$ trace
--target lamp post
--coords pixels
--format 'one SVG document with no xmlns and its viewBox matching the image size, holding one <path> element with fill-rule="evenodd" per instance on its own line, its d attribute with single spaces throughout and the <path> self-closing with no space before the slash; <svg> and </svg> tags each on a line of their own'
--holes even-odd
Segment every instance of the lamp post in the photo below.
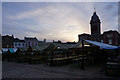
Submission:
<svg viewBox="0 0 120 80">
<path fill-rule="evenodd" d="M 53 60 L 54 50 L 52 50 L 51 53 L 51 57 L 50 66 L 53 66 Z"/>
<path fill-rule="evenodd" d="M 53 66 L 53 63 L 54 53 L 56 49 L 57 48 L 53 45 L 51 45 L 52 48 L 50 52 L 51 56 L 49 57 L 51 58 L 50 62 L 50 66 Z"/>
<path fill-rule="evenodd" d="M 84 40 L 82 40 L 82 57 L 81 68 L 82 70 L 86 69 L 84 67 Z"/>
</svg>

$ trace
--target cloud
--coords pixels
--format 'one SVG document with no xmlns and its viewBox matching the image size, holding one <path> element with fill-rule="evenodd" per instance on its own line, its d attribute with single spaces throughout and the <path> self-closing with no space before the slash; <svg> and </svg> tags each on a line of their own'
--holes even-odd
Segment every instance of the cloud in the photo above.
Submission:
<svg viewBox="0 0 120 80">
<path fill-rule="evenodd" d="M 19 37 L 18 35 L 22 36 L 34 36 L 38 37 L 39 40 L 46 38 L 50 40 L 54 40 L 52 39 L 59 40 L 67 41 L 72 40 L 76 40 L 77 42 L 78 34 L 86 33 L 90 33 L 90 29 L 89 25 L 90 17 L 91 17 L 94 10 L 93 8 L 93 4 L 92 2 L 90 3 L 66 3 L 62 2 L 60 3 L 27 3 L 29 4 L 23 3 L 16 3 L 18 5 L 13 4 L 14 5 L 10 6 L 11 4 L 7 3 L 9 4 L 9 8 L 8 6 L 2 6 L 7 10 L 5 10 L 2 12 L 6 14 L 3 15 L 3 33 L 12 33 Z M 96 13 L 100 14 L 100 18 L 102 15 L 102 20 L 100 21 L 107 21 L 105 22 L 106 23 L 102 22 L 103 25 L 107 26 L 109 22 L 107 22 L 110 17 L 108 16 L 114 13 L 114 15 L 116 10 L 112 10 L 115 8 L 112 8 L 111 13 L 106 14 L 105 12 L 103 15 L 102 11 L 106 12 L 104 11 L 106 10 L 99 11 Z M 113 17 L 114 22 L 110 21 L 112 26 L 114 23 L 116 20 L 117 19 Z M 109 7 L 108 5 L 106 6 L 101 6 L 102 8 Z M 103 28 L 103 30 L 109 28 L 107 27 L 105 28 Z M 96 9 L 99 10 L 99 7 Z M 106 18 L 105 15 L 108 15 Z M 19 7 L 23 6 L 22 7 L 22 8 Z M 16 9 L 20 8 L 19 9 L 19 10 Z M 11 13 L 15 12 L 14 13 L 14 14 Z M 10 29 L 12 30 L 7 30 Z M 21 35 L 20 34 L 21 31 Z M 16 6 L 18 7 L 15 7 Z"/>
</svg>

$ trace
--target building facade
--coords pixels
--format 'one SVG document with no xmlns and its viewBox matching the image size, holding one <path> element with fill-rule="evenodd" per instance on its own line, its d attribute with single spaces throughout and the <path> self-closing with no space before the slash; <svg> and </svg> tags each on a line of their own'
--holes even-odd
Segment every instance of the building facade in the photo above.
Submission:
<svg viewBox="0 0 120 80">
<path fill-rule="evenodd" d="M 2 36 L 2 47 L 5 48 L 13 48 L 14 46 L 14 36 L 13 35 L 11 36 L 5 35 L 7 36 Z"/>
<path fill-rule="evenodd" d="M 91 40 L 91 35 L 85 33 L 83 34 L 78 35 L 79 41 L 86 40 Z"/>
<path fill-rule="evenodd" d="M 33 38 L 27 37 L 24 38 L 26 45 L 27 49 L 29 46 L 34 47 L 38 47 L 39 42 L 37 38 L 35 37 Z"/>
<path fill-rule="evenodd" d="M 14 42 L 14 48 L 24 48 L 25 49 L 26 48 L 26 44 L 24 40 L 15 39 Z"/>
<path fill-rule="evenodd" d="M 1 39 L 0 41 L 2 41 L 2 44 L 0 44 L 1 45 L 3 46 L 0 46 L 0 47 L 5 48 L 19 48 L 26 49 L 30 46 L 33 48 L 37 48 L 40 44 L 41 46 L 40 42 L 45 43 L 46 43 L 46 39 L 43 41 L 38 41 L 38 40 L 35 36 L 34 38 L 30 37 L 24 37 L 24 40 L 21 40 L 17 38 L 14 38 L 12 34 L 12 36 L 6 35 L 4 36 L 2 36 L 2 40 Z"/>
<path fill-rule="evenodd" d="M 90 23 L 91 31 L 91 35 L 89 34 L 84 34 L 86 33 L 78 35 L 78 41 L 82 41 L 83 39 L 86 40 L 90 40 L 100 42 L 109 44 L 119 46 L 120 44 L 120 34 L 116 31 L 112 31 L 112 30 L 104 32 L 105 33 L 101 34 L 101 28 L 100 24 L 101 24 L 100 20 L 96 13 L 97 12 L 94 12 L 91 18 Z"/>
<path fill-rule="evenodd" d="M 102 36 L 103 38 L 103 42 L 109 44 L 116 45 L 116 46 L 120 45 L 120 35 L 117 31 L 113 31 L 112 30 L 104 32 Z"/>
</svg>

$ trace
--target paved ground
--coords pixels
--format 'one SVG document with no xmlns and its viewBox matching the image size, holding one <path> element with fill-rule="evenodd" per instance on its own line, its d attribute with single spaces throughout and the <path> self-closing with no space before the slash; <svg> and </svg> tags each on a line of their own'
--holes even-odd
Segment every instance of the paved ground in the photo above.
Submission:
<svg viewBox="0 0 120 80">
<path fill-rule="evenodd" d="M 101 67 L 102 66 L 87 66 L 85 70 L 82 70 L 78 67 L 76 67 L 76 64 L 69 65 L 65 66 L 55 67 L 46 66 L 42 64 L 31 64 L 23 63 L 7 62 L 3 62 L 2 69 L 3 78 L 110 78 L 106 76 L 105 76 L 104 72 Z"/>
</svg>

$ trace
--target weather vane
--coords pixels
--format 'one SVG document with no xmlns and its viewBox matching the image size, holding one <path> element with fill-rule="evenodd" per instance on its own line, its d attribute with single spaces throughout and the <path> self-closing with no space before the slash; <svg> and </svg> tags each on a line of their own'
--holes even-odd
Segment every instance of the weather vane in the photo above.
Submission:
<svg viewBox="0 0 120 80">
<path fill-rule="evenodd" d="M 95 5 L 94 3 L 94 12 L 96 12 Z"/>
</svg>

